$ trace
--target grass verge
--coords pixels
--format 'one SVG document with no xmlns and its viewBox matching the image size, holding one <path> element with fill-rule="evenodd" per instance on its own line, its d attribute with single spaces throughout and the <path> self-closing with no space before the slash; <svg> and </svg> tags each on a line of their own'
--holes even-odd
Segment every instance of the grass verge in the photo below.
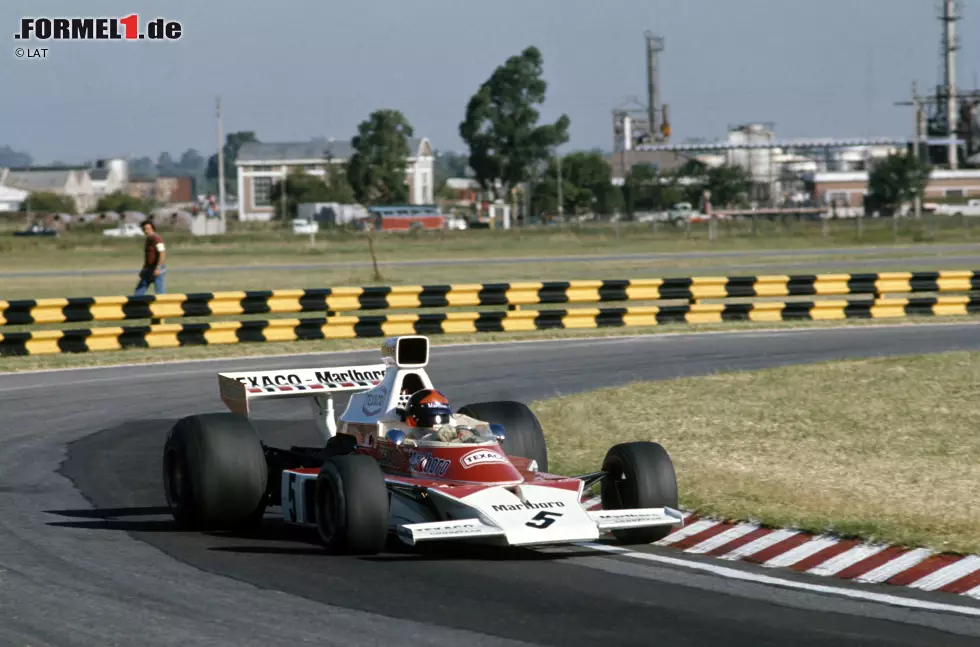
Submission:
<svg viewBox="0 0 980 647">
<path fill-rule="evenodd" d="M 379 348 L 382 340 L 377 337 L 360 339 L 257 343 L 204 346 L 188 346 L 175 348 L 135 349 L 69 354 L 0 357 L 0 373 L 36 370 L 46 370 L 190 360 L 253 357 L 257 359 L 273 355 L 315 353 L 335 351 Z M 653 334 L 747 331 L 773 329 L 823 328 L 886 325 L 957 324 L 978 323 L 977 318 L 958 316 L 914 317 L 897 320 L 864 320 L 765 322 L 732 322 L 713 324 L 669 324 L 647 327 L 604 328 L 591 330 L 575 329 L 561 329 L 527 332 L 434 335 L 429 338 L 433 346 L 466 343 L 559 339 L 616 337 Z"/>
<path fill-rule="evenodd" d="M 552 261 L 538 262 L 519 260 L 503 263 L 482 263 L 477 261 L 448 266 L 410 266 L 382 267 L 383 281 L 375 280 L 369 268 L 326 266 L 308 269 L 253 269 L 246 266 L 230 271 L 182 271 L 180 265 L 167 276 L 166 291 L 172 294 L 225 291 L 295 289 L 346 286 L 441 284 L 640 278 L 657 278 L 679 276 L 818 274 L 877 271 L 915 271 L 945 269 L 972 269 L 972 265 L 954 257 L 951 261 L 925 247 L 916 258 L 905 260 L 910 252 L 906 249 L 896 251 L 884 249 L 874 254 L 849 254 L 762 256 L 723 259 L 715 258 L 679 259 L 670 257 L 622 260 Z M 137 285 L 136 269 L 125 275 L 23 276 L 0 277 L 0 299 L 6 300 L 123 295 L 131 295 Z M 869 268 L 867 263 L 876 261 L 881 265 Z"/>
<path fill-rule="evenodd" d="M 663 444 L 674 459 L 683 506 L 723 517 L 904 545 L 928 547 L 938 551 L 980 553 L 980 509 L 975 502 L 980 473 L 980 401 L 975 396 L 980 377 L 980 353 L 962 353 L 827 363 L 636 384 L 532 403 L 548 437 L 550 460 L 558 473 L 584 473 L 595 469 L 612 443 L 649 439 Z"/>
<path fill-rule="evenodd" d="M 502 230 L 432 231 L 382 235 L 376 239 L 379 261 L 410 260 L 426 257 L 468 259 L 567 255 L 823 248 L 838 247 L 845 250 L 870 245 L 906 245 L 925 251 L 934 243 L 969 243 L 969 229 L 944 220 L 930 240 L 924 221 L 901 220 L 897 237 L 891 229 L 891 221 L 868 219 L 859 236 L 854 221 L 830 221 L 826 233 L 820 223 L 787 221 L 783 223 L 760 220 L 754 236 L 747 220 L 718 227 L 716 239 L 711 240 L 707 224 L 694 225 L 690 233 L 682 229 L 627 222 L 618 227 L 598 223 L 555 227 Z M 236 226 L 222 237 L 195 237 L 185 232 L 160 230 L 168 245 L 168 265 L 184 267 L 282 263 L 369 262 L 368 240 L 363 234 L 339 230 L 324 231 L 312 245 L 307 236 L 295 236 L 282 226 Z M 0 271 L 134 268 L 141 260 L 143 239 L 117 239 L 101 235 L 95 227 L 69 230 L 57 238 L 16 238 L 0 231 Z"/>
</svg>

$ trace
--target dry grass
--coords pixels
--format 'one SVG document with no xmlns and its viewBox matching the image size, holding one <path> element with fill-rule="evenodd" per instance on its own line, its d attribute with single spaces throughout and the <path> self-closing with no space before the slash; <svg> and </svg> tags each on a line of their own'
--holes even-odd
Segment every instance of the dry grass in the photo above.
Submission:
<svg viewBox="0 0 980 647">
<path fill-rule="evenodd" d="M 540 402 L 533 405 L 545 428 L 555 471 L 576 473 L 594 470 L 611 444 L 631 440 L 656 440 L 671 453 L 678 475 L 683 505 L 714 515 L 906 545 L 922 545 L 941 551 L 980 552 L 980 506 L 976 505 L 980 477 L 980 400 L 975 396 L 980 379 L 980 353 L 953 353 L 928 356 L 840 362 L 638 384 Z"/>
<path fill-rule="evenodd" d="M 867 272 L 867 261 L 917 256 L 920 261 L 901 270 L 949 267 L 951 262 L 921 237 L 923 223 L 902 223 L 902 237 L 895 242 L 884 222 L 867 222 L 866 235 L 858 240 L 851 222 L 832 222 L 829 237 L 823 237 L 819 223 L 772 223 L 760 220 L 758 236 L 751 236 L 745 222 L 731 230 L 721 226 L 717 240 L 708 240 L 706 225 L 696 225 L 691 235 L 671 227 L 655 229 L 650 224 L 590 225 L 514 230 L 429 231 L 378 236 L 377 249 L 385 284 L 438 283 L 531 280 L 555 280 L 747 273 L 807 273 L 826 261 L 864 261 L 852 269 Z M 369 266 L 357 265 L 370 261 L 366 237 L 360 234 L 333 230 L 319 235 L 313 248 L 306 236 L 294 236 L 280 226 L 237 224 L 228 235 L 214 239 L 167 231 L 163 232 L 168 244 L 168 293 L 255 289 L 287 289 L 376 284 Z M 2 277 L 0 299 L 12 299 L 130 294 L 135 287 L 143 239 L 114 239 L 100 235 L 97 229 L 68 230 L 58 239 L 34 239 L 0 235 L 0 272 L 130 270 L 130 274 L 44 277 Z M 711 251 L 751 252 L 740 257 L 687 259 L 667 256 L 656 259 L 567 263 L 530 260 L 561 255 L 624 255 Z M 473 262 L 442 267 L 384 266 L 385 261 L 429 259 L 469 259 Z M 837 254 L 755 256 L 752 251 L 801 249 L 838 248 Z M 935 242 L 965 242 L 962 229 L 940 228 Z M 257 265 L 309 265 L 323 265 L 312 269 L 255 269 Z M 855 248 L 880 245 L 873 253 L 854 254 Z M 506 263 L 481 263 L 480 259 L 509 259 Z M 738 265 L 764 265 L 737 271 Z M 202 269 L 219 266 L 233 269 Z"/>
<path fill-rule="evenodd" d="M 417 259 L 420 253 L 442 257 L 471 258 L 549 256 L 571 254 L 621 254 L 643 252 L 670 252 L 772 249 L 849 248 L 872 245 L 908 245 L 927 254 L 929 242 L 944 243 L 970 240 L 967 230 L 944 220 L 933 241 L 927 241 L 924 222 L 901 221 L 900 236 L 894 239 L 889 222 L 866 220 L 863 236 L 857 237 L 854 222 L 832 221 L 826 238 L 819 223 L 789 221 L 785 224 L 760 220 L 757 235 L 753 236 L 748 221 L 718 228 L 718 239 L 711 241 L 705 224 L 694 225 L 690 236 L 683 229 L 626 222 L 617 228 L 609 224 L 591 224 L 506 230 L 426 231 L 409 234 L 380 235 L 377 240 L 378 260 Z M 194 237 L 186 233 L 162 230 L 172 259 L 186 266 L 249 265 L 268 263 L 302 263 L 368 261 L 369 257 L 367 239 L 363 234 L 337 230 L 319 233 L 313 247 L 307 236 L 296 236 L 280 226 L 244 226 L 237 223 L 228 234 L 219 238 Z M 140 261 L 142 239 L 118 239 L 102 236 L 96 228 L 71 229 L 56 239 L 16 238 L 0 231 L 0 271 L 74 269 L 85 267 L 128 269 Z"/>
<path fill-rule="evenodd" d="M 853 254 L 720 258 L 675 259 L 669 258 L 609 261 L 547 262 L 516 261 L 504 263 L 481 263 L 477 261 L 449 266 L 382 266 L 383 281 L 374 281 L 370 268 L 356 266 L 303 269 L 251 269 L 247 266 L 229 271 L 184 271 L 183 260 L 171 262 L 166 285 L 167 292 L 172 294 L 221 291 L 295 289 L 349 286 L 392 285 L 641 278 L 684 276 L 763 274 L 815 274 L 874 271 L 862 264 L 846 265 L 851 261 L 867 262 L 900 258 L 909 254 L 906 249 L 898 252 L 882 250 L 880 254 L 858 256 Z M 58 276 L 10 276 L 0 278 L 0 299 L 5 300 L 120 295 L 131 295 L 137 283 L 136 269 L 131 274 Z M 883 266 L 881 271 L 911 271 L 945 269 L 965 269 L 962 261 L 949 261 L 924 249 L 920 258 L 897 267 Z M 838 261 L 842 267 L 828 268 L 819 264 Z M 739 265 L 750 265 L 748 269 L 739 269 Z M 731 269 L 718 271 L 727 264 Z"/>
</svg>

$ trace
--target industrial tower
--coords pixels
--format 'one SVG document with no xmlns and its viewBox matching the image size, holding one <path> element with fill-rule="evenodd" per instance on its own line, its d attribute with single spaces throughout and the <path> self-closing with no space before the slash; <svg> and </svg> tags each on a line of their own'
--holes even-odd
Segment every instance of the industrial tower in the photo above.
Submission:
<svg viewBox="0 0 980 647">
<path fill-rule="evenodd" d="M 666 143 L 670 137 L 670 127 L 667 106 L 660 103 L 660 89 L 659 54 L 665 50 L 665 39 L 647 31 L 644 35 L 645 40 L 647 79 L 647 99 L 645 104 L 636 97 L 631 97 L 613 111 L 613 150 L 617 152 L 629 151 L 639 144 L 649 144 Z"/>
<path fill-rule="evenodd" d="M 957 23 L 961 20 L 959 0 L 942 0 L 942 7 L 939 19 L 942 25 L 940 44 L 942 82 L 936 85 L 934 94 L 930 96 L 920 96 L 913 82 L 913 101 L 896 104 L 914 107 L 916 146 L 922 156 L 931 163 L 954 169 L 959 167 L 961 157 L 975 160 L 980 154 L 980 89 L 959 90 L 957 86 L 957 62 L 956 53 L 959 48 L 957 36 Z"/>
</svg>

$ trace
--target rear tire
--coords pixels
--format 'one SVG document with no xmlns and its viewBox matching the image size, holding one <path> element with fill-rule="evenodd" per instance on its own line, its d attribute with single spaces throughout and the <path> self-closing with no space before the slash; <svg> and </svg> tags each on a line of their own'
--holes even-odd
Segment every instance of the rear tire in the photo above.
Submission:
<svg viewBox="0 0 980 647">
<path fill-rule="evenodd" d="M 678 500 L 676 476 L 671 460 L 665 449 L 658 443 L 641 441 L 615 445 L 608 450 L 601 469 L 609 474 L 601 481 L 601 496 L 603 509 L 611 510 L 641 508 L 678 507 Z M 671 525 L 657 527 L 613 530 L 612 534 L 619 542 L 629 544 L 653 543 L 667 536 L 672 530 Z"/>
<path fill-rule="evenodd" d="M 317 531 L 329 554 L 377 554 L 384 548 L 388 535 L 389 498 L 382 470 L 374 458 L 366 455 L 333 455 L 325 461 L 317 478 L 315 507 Z"/>
<path fill-rule="evenodd" d="M 525 404 L 515 401 L 493 401 L 465 405 L 459 409 L 459 413 L 488 423 L 499 424 L 505 428 L 505 439 L 501 446 L 506 454 L 534 460 L 541 472 L 548 472 L 548 458 L 547 447 L 541 425 L 535 415 Z"/>
<path fill-rule="evenodd" d="M 220 413 L 191 416 L 181 419 L 173 426 L 165 443 L 163 459 L 163 483 L 168 506 L 179 526 L 184 529 L 237 529 L 256 524 L 264 516 L 268 479 L 268 467 L 258 434 L 246 418 L 237 414 Z"/>
</svg>

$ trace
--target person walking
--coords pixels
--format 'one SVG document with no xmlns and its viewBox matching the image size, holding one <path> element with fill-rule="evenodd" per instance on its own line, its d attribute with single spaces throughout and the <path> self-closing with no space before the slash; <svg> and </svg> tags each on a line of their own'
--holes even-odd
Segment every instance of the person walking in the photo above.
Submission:
<svg viewBox="0 0 980 647">
<path fill-rule="evenodd" d="M 143 266 L 139 274 L 139 282 L 135 291 L 135 296 L 145 295 L 149 286 L 153 283 L 155 294 L 165 294 L 166 251 L 163 239 L 156 231 L 155 227 L 151 221 L 147 220 L 142 223 L 142 229 L 145 235 L 144 258 Z"/>
</svg>

